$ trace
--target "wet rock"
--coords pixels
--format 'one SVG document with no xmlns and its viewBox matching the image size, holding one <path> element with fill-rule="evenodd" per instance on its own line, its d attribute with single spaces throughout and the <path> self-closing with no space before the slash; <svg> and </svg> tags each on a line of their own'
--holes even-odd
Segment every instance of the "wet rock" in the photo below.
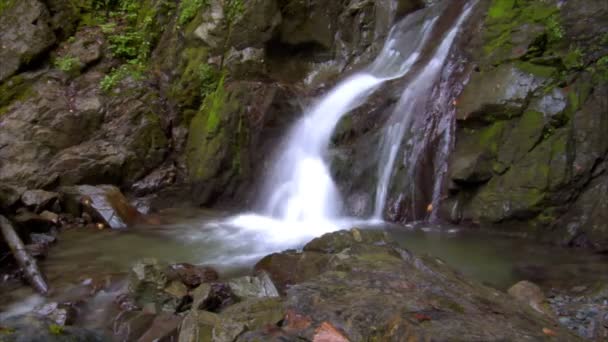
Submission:
<svg viewBox="0 0 608 342">
<path fill-rule="evenodd" d="M 134 193 L 138 196 L 143 196 L 157 191 L 174 183 L 176 179 L 177 169 L 172 165 L 162 168 L 157 169 L 145 177 L 134 184 L 131 187 Z"/>
<path fill-rule="evenodd" d="M 165 313 L 156 316 L 148 329 L 137 341 L 144 342 L 149 342 L 165 340 L 170 341 L 176 340 L 178 336 L 178 328 L 183 318 L 183 317 L 171 314 Z"/>
<path fill-rule="evenodd" d="M 508 293 L 510 295 L 517 300 L 530 306 L 539 312 L 549 315 L 552 315 L 552 312 L 548 306 L 545 296 L 543 292 L 540 287 L 533 283 L 528 281 L 521 281 L 509 288 Z"/>
<path fill-rule="evenodd" d="M 34 309 L 34 313 L 42 316 L 54 322 L 58 325 L 63 326 L 67 325 L 71 325 L 75 322 L 77 313 L 75 308 L 69 304 L 65 304 L 54 302 L 43 305 L 44 306 Z"/>
<path fill-rule="evenodd" d="M 2 48 L 0 51 L 0 60 L 2 60 L 2 66 L 0 69 L 0 83 L 12 75 L 22 66 L 30 63 L 49 48 L 55 43 L 56 38 L 49 24 L 50 18 L 48 11 L 44 4 L 35 0 L 25 0 L 8 3 L 7 6 L 0 15 L 2 19 L 0 22 L 0 45 Z"/>
<path fill-rule="evenodd" d="M 168 286 L 163 290 L 168 293 L 174 297 L 180 298 L 185 297 L 188 293 L 188 288 L 182 282 L 174 280 L 170 282 Z"/>
<path fill-rule="evenodd" d="M 61 187 L 60 191 L 66 195 L 66 207 L 67 211 L 75 215 L 80 215 L 81 210 L 90 215 L 96 222 L 100 222 L 113 229 L 121 229 L 137 222 L 142 216 L 129 202 L 120 191 L 117 187 L 109 185 L 94 186 L 86 185 L 81 186 Z"/>
<path fill-rule="evenodd" d="M 128 286 L 129 292 L 138 306 L 142 307 L 147 303 L 153 303 L 158 306 L 162 305 L 161 301 L 166 298 L 162 295 L 167 284 L 167 277 L 164 271 L 166 266 L 154 259 L 143 259 L 132 266 L 129 275 L 129 284 Z"/>
<path fill-rule="evenodd" d="M 464 340 L 477 340 L 491 341 L 506 340 L 545 339 L 544 327 L 556 333 L 555 339 L 565 341 L 577 340 L 576 336 L 563 329 L 556 328 L 553 320 L 526 305 L 521 305 L 505 294 L 465 279 L 442 261 L 428 256 L 415 256 L 386 240 L 381 232 L 356 230 L 349 232 L 338 232 L 325 235 L 308 245 L 299 253 L 288 251 L 272 256 L 276 260 L 283 259 L 285 268 L 293 269 L 295 265 L 317 262 L 313 255 L 322 255 L 327 258 L 323 268 L 316 268 L 317 273 L 287 288 L 284 308 L 289 315 L 281 327 L 274 328 L 287 340 L 300 338 L 312 340 L 317 336 L 327 335 L 352 341 L 369 340 L 400 340 L 415 339 L 451 340 L 455 335 Z M 255 331 L 270 340 L 278 332 Z"/>
<path fill-rule="evenodd" d="M 167 274 L 170 279 L 179 279 L 182 283 L 191 288 L 197 287 L 203 283 L 215 282 L 219 277 L 219 276 L 216 270 L 207 266 L 199 266 L 186 263 L 171 264 L 167 270 Z"/>
<path fill-rule="evenodd" d="M 60 195 L 58 193 L 41 190 L 27 190 L 22 194 L 21 199 L 22 203 L 31 210 L 38 213 L 46 209 L 53 208 L 54 206 L 59 200 Z"/>
<path fill-rule="evenodd" d="M 282 301 L 278 298 L 265 298 L 263 299 L 250 299 L 236 304 L 225 309 L 220 315 L 219 323 L 213 328 L 213 341 L 234 341 L 242 334 L 248 331 L 254 331 L 262 328 L 266 326 L 275 326 L 284 318 L 284 310 Z"/>
<path fill-rule="evenodd" d="M 247 276 L 231 279 L 228 283 L 233 293 L 238 297 L 242 299 L 247 298 L 256 298 L 279 297 L 278 291 L 272 282 L 272 281 L 266 272 L 259 272 L 261 273 L 255 276 Z"/>
<path fill-rule="evenodd" d="M 192 310 L 204 310 L 214 312 L 220 311 L 224 308 L 229 306 L 238 301 L 228 284 L 214 283 L 212 284 L 203 284 L 192 291 L 191 295 L 193 299 L 192 306 Z"/>
<path fill-rule="evenodd" d="M 313 278 L 323 271 L 328 266 L 329 258 L 327 255 L 319 253 L 306 253 L 306 259 L 301 258 L 299 253 L 289 252 L 278 253 L 269 255 L 258 262 L 255 266 L 255 271 L 264 271 L 268 273 L 281 295 L 285 294 L 286 290 L 292 285 Z"/>
<path fill-rule="evenodd" d="M 212 341 L 213 335 L 213 328 L 220 323 L 220 315 L 211 312 L 196 310 L 191 310 L 184 318 L 179 329 L 179 333 L 178 342 L 193 342 Z"/>
<path fill-rule="evenodd" d="M 146 333 L 151 326 L 156 316 L 152 314 L 145 313 L 140 311 L 130 311 L 121 313 L 120 316 L 115 319 L 113 330 L 114 335 L 122 341 L 136 341 L 141 336 Z"/>
<path fill-rule="evenodd" d="M 520 115 L 525 107 L 528 96 L 533 92 L 543 85 L 546 80 L 540 77 L 524 72 L 513 65 L 504 64 L 500 66 L 494 71 L 486 73 L 475 73 L 459 99 L 458 111 L 457 118 L 464 121 L 469 120 L 478 120 L 486 122 L 491 122 L 501 118 L 509 118 Z"/>
</svg>

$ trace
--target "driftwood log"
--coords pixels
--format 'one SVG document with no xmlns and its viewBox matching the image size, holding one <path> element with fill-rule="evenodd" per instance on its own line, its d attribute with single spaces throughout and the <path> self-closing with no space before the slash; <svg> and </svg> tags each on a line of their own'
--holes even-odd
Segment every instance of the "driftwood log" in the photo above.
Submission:
<svg viewBox="0 0 608 342">
<path fill-rule="evenodd" d="M 33 288 L 38 292 L 44 295 L 48 295 L 49 289 L 46 280 L 42 272 L 38 268 L 36 260 L 28 254 L 22 241 L 16 232 L 10 221 L 0 214 L 0 226 L 4 239 L 9 246 L 14 257 L 18 264 L 22 269 L 26 279 Z"/>
</svg>

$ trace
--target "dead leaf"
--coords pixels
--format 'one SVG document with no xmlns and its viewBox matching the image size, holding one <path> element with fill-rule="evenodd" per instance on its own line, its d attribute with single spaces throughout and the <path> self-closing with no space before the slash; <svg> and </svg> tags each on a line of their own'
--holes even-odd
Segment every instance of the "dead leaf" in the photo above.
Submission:
<svg viewBox="0 0 608 342">
<path fill-rule="evenodd" d="M 542 331 L 545 335 L 552 336 L 557 336 L 557 333 L 554 331 L 548 328 L 543 328 Z"/>
<path fill-rule="evenodd" d="M 429 213 L 433 211 L 433 204 L 431 203 L 429 204 L 428 205 L 426 209 L 427 212 Z"/>
<path fill-rule="evenodd" d="M 336 328 L 328 322 L 323 322 L 320 327 L 316 328 L 315 334 L 313 338 L 313 342 L 349 342 L 349 340 Z"/>
</svg>

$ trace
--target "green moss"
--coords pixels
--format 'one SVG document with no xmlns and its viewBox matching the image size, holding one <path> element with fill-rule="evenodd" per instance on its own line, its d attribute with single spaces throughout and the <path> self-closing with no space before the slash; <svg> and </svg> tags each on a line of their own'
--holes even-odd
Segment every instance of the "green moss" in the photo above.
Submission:
<svg viewBox="0 0 608 342">
<path fill-rule="evenodd" d="M 487 149 L 494 154 L 498 152 L 500 137 L 503 131 L 505 126 L 504 122 L 500 121 L 494 123 L 490 126 L 482 129 L 479 133 L 479 146 L 483 146 L 487 148 Z"/>
<path fill-rule="evenodd" d="M 207 111 L 208 115 L 206 123 L 206 130 L 208 133 L 212 133 L 216 131 L 219 126 L 220 120 L 221 120 L 220 115 L 225 99 L 224 81 L 224 77 L 222 76 L 219 81 L 216 88 L 215 92 L 209 95 L 206 102 L 206 106 L 205 110 Z"/>
<path fill-rule="evenodd" d="M 0 15 L 1 15 L 7 10 L 11 8 L 17 1 L 18 0 L 0 0 Z"/>
<path fill-rule="evenodd" d="M 513 16 L 513 10 L 515 6 L 515 0 L 494 0 L 489 10 L 488 14 L 490 19 L 501 19 L 511 17 Z"/>
<path fill-rule="evenodd" d="M 11 77 L 11 78 L 0 85 L 0 115 L 4 114 L 9 108 L 12 102 L 17 101 L 23 100 L 34 95 L 34 92 L 31 86 L 32 85 L 32 81 L 26 79 L 19 75 Z"/>
<path fill-rule="evenodd" d="M 485 55 L 497 55 L 493 57 L 499 62 L 508 59 L 511 54 L 512 46 L 512 36 L 513 32 L 519 31 L 522 26 L 526 24 L 542 24 L 545 28 L 545 35 L 548 41 L 552 43 L 556 42 L 562 39 L 565 34 L 560 22 L 559 13 L 559 9 L 555 6 L 544 2 L 529 0 L 493 0 L 488 12 L 486 23 L 485 43 L 483 48 Z M 532 48 L 539 48 L 533 44 L 532 44 Z"/>
</svg>

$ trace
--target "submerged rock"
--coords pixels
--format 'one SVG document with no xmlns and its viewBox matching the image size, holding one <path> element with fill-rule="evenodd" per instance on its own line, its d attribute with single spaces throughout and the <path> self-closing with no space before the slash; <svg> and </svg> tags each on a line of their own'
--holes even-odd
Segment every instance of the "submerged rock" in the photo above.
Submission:
<svg viewBox="0 0 608 342">
<path fill-rule="evenodd" d="M 0 321 L 0 335 L 3 340 L 19 342 L 39 341 L 60 342 L 100 342 L 107 341 L 109 337 L 100 332 L 82 328 L 62 326 L 50 320 L 42 318 L 39 315 L 28 315 L 15 317 Z"/>
</svg>

